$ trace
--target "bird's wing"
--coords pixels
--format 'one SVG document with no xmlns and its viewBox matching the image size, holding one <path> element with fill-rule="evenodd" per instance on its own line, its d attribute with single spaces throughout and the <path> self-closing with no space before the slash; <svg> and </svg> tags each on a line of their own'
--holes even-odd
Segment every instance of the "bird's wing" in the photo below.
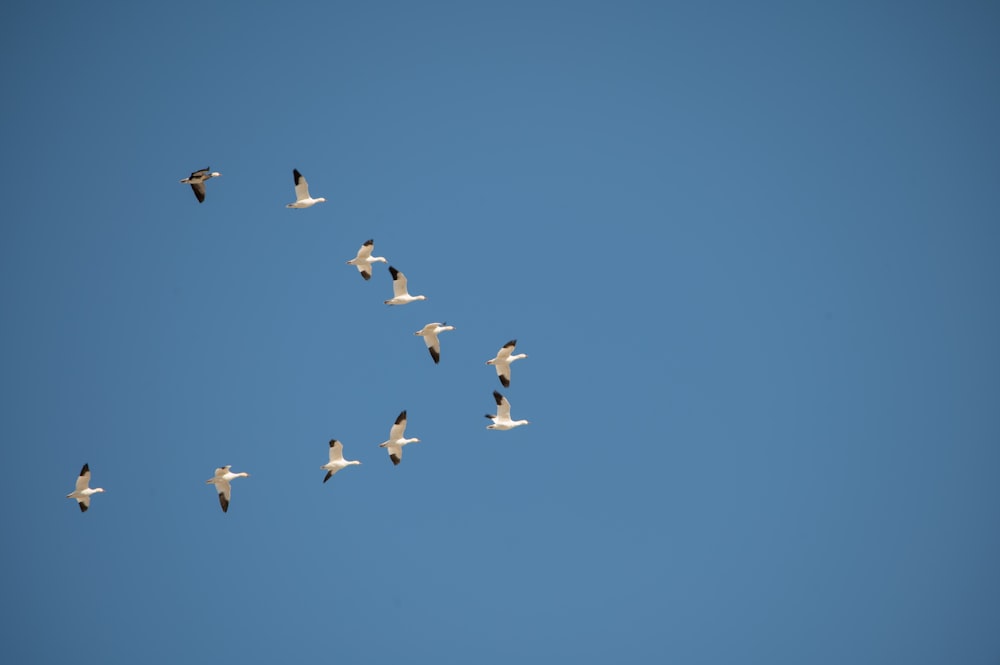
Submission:
<svg viewBox="0 0 1000 665">
<path fill-rule="evenodd" d="M 393 288 L 394 296 L 397 297 L 407 294 L 407 280 L 404 274 L 394 268 L 390 268 L 393 279 Z"/>
<path fill-rule="evenodd" d="M 201 169 L 191 173 L 189 179 L 202 178 L 207 175 L 210 171 L 210 167 L 205 167 L 207 168 Z"/>
<path fill-rule="evenodd" d="M 216 478 L 221 478 L 228 472 L 232 465 L 225 465 L 227 466 L 220 467 L 216 469 L 214 474 Z"/>
<path fill-rule="evenodd" d="M 369 239 L 362 245 L 358 252 L 356 259 L 366 259 L 371 256 L 373 249 L 373 239 Z"/>
<path fill-rule="evenodd" d="M 81 512 L 85 512 L 89 509 L 90 501 L 90 496 L 85 496 L 77 498 L 79 507 Z"/>
<path fill-rule="evenodd" d="M 364 280 L 368 281 L 371 277 L 371 269 L 369 265 L 358 263 L 357 268 Z"/>
<path fill-rule="evenodd" d="M 506 360 L 510 356 L 514 349 L 516 345 L 516 340 L 511 340 L 504 345 L 497 353 L 497 360 Z"/>
<path fill-rule="evenodd" d="M 399 464 L 401 460 L 402 454 L 402 447 L 397 445 L 388 445 L 387 448 L 390 458 L 394 466 Z"/>
<path fill-rule="evenodd" d="M 436 365 L 440 359 L 440 344 L 437 335 L 432 332 L 429 332 L 424 335 L 424 339 L 430 354 Z"/>
<path fill-rule="evenodd" d="M 390 431 L 389 440 L 391 441 L 395 441 L 403 438 L 406 426 L 407 416 L 406 409 L 400 413 Z"/>
<path fill-rule="evenodd" d="M 501 420 L 510 420 L 510 409 L 511 407 L 509 401 L 497 391 L 493 392 L 497 406 L 497 417 Z"/>
<path fill-rule="evenodd" d="M 296 199 L 300 201 L 311 198 L 309 193 L 307 180 L 297 169 L 293 169 L 294 182 L 295 184 Z"/>
<path fill-rule="evenodd" d="M 500 382 L 505 388 L 510 386 L 510 364 L 506 363 L 496 362 L 495 366 Z"/>
<path fill-rule="evenodd" d="M 79 476 L 76 481 L 76 491 L 81 491 L 88 488 L 91 475 L 89 468 L 89 464 L 85 464 L 82 468 Z"/>
<path fill-rule="evenodd" d="M 202 182 L 200 183 L 195 183 L 191 184 L 192 189 L 199 203 L 203 202 L 205 200 L 206 190 L 205 184 Z"/>
<path fill-rule="evenodd" d="M 223 480 L 215 484 L 218 492 L 220 504 L 222 508 L 223 512 L 227 512 L 230 501 L 231 493 L 231 487 L 229 482 Z"/>
<path fill-rule="evenodd" d="M 330 462 L 343 461 L 343 447 L 342 443 L 335 439 L 329 441 L 329 458 Z"/>
</svg>

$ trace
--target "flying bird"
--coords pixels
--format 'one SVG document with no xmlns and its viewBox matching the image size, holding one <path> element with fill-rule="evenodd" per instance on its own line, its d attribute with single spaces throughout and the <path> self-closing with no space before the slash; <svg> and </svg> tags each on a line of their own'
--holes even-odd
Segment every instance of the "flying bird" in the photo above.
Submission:
<svg viewBox="0 0 1000 665">
<path fill-rule="evenodd" d="M 424 295 L 411 296 L 408 292 L 407 287 L 407 280 L 404 274 L 390 265 L 389 270 L 393 279 L 393 290 L 394 294 L 393 298 L 384 301 L 384 304 L 391 305 L 404 305 L 415 301 L 427 299 Z"/>
<path fill-rule="evenodd" d="M 421 441 L 419 438 L 405 438 L 404 435 L 407 419 L 407 413 L 404 409 L 399 415 L 396 420 L 390 431 L 389 439 L 378 446 L 388 449 L 389 456 L 394 466 L 399 464 L 401 460 L 403 446 L 412 443 Z"/>
<path fill-rule="evenodd" d="M 439 363 L 440 357 L 440 343 L 438 337 L 439 334 L 445 331 L 453 331 L 454 327 L 446 324 L 436 322 L 427 324 L 420 330 L 415 332 L 414 335 L 423 336 L 425 342 L 429 352 L 435 364 Z"/>
<path fill-rule="evenodd" d="M 334 438 L 329 441 L 329 462 L 320 468 L 328 471 L 323 481 L 325 483 L 338 471 L 351 465 L 361 465 L 360 461 L 353 461 L 345 460 L 343 454 L 343 444 Z"/>
<path fill-rule="evenodd" d="M 180 180 L 180 184 L 190 184 L 195 195 L 199 203 L 204 202 L 206 193 L 205 182 L 211 178 L 221 176 L 220 172 L 210 172 L 210 168 L 205 168 L 194 172 L 187 178 Z"/>
<path fill-rule="evenodd" d="M 249 474 L 245 472 L 236 473 L 230 472 L 231 464 L 215 469 L 214 477 L 206 480 L 206 484 L 214 484 L 218 492 L 220 504 L 224 513 L 228 511 L 231 494 L 231 481 L 240 477 L 249 477 Z"/>
<path fill-rule="evenodd" d="M 522 420 L 512 421 L 510 415 L 510 410 L 511 406 L 508 400 L 498 391 L 492 392 L 497 405 L 497 414 L 493 415 L 487 414 L 485 417 L 492 420 L 492 424 L 488 425 L 486 429 L 497 430 L 509 430 L 519 426 L 530 424 L 528 420 Z"/>
<path fill-rule="evenodd" d="M 495 358 L 486 361 L 486 364 L 495 366 L 501 384 L 505 387 L 509 387 L 511 375 L 510 364 L 519 359 L 526 358 L 528 355 L 523 353 L 515 355 L 511 355 L 517 343 L 516 338 L 506 343 L 498 352 Z"/>
<path fill-rule="evenodd" d="M 364 280 L 370 280 L 372 274 L 371 269 L 372 263 L 379 262 L 387 263 L 385 257 L 371 256 L 374 244 L 371 238 L 362 245 L 354 259 L 347 261 L 347 264 L 356 266 Z"/>
<path fill-rule="evenodd" d="M 95 488 L 91 489 L 89 486 L 91 475 L 89 468 L 89 464 L 85 463 L 76 481 L 75 490 L 66 496 L 77 500 L 81 512 L 85 512 L 89 509 L 91 495 L 98 493 L 106 491 L 102 488 Z"/>
<path fill-rule="evenodd" d="M 307 180 L 297 169 L 293 169 L 294 182 L 296 197 L 296 201 L 285 206 L 288 208 L 308 208 L 320 202 L 325 202 L 326 198 L 312 198 L 309 193 Z"/>
</svg>

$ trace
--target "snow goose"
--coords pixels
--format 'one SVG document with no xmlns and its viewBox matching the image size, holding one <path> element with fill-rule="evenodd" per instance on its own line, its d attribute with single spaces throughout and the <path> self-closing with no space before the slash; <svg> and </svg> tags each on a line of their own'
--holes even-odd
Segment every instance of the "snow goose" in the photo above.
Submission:
<svg viewBox="0 0 1000 665">
<path fill-rule="evenodd" d="M 230 502 L 231 490 L 230 482 L 236 478 L 249 476 L 247 472 L 234 473 L 230 471 L 231 465 L 226 465 L 215 470 L 214 477 L 206 480 L 206 484 L 214 484 L 218 492 L 220 504 L 224 513 L 228 511 L 228 507 Z"/>
<path fill-rule="evenodd" d="M 180 180 L 180 184 L 190 184 L 199 203 L 202 203 L 205 199 L 206 190 L 204 182 L 212 178 L 221 176 L 220 172 L 210 172 L 210 168 L 205 168 L 194 172 L 187 178 Z"/>
<path fill-rule="evenodd" d="M 371 276 L 371 267 L 373 263 L 378 262 L 388 263 L 385 257 L 371 256 L 373 249 L 373 240 L 369 239 L 362 245 L 354 259 L 347 261 L 347 264 L 356 266 L 364 280 L 370 280 Z"/>
<path fill-rule="evenodd" d="M 393 287 L 394 297 L 384 301 L 384 304 L 391 305 L 402 305 L 427 298 L 423 295 L 412 296 L 408 293 L 407 286 L 407 280 L 404 274 L 390 265 L 389 270 L 393 279 Z"/>
<path fill-rule="evenodd" d="M 287 208 L 308 208 L 320 202 L 325 202 L 326 198 L 312 198 L 309 193 L 308 188 L 308 184 L 305 178 L 297 169 L 293 169 L 296 198 L 295 202 L 286 205 Z"/>
<path fill-rule="evenodd" d="M 401 460 L 403 446 L 412 443 L 421 441 L 419 438 L 404 438 L 407 418 L 407 413 L 404 409 L 399 415 L 396 420 L 390 431 L 389 439 L 378 446 L 387 448 L 391 460 L 394 465 L 398 465 Z"/>
<path fill-rule="evenodd" d="M 509 341 L 501 348 L 493 359 L 486 361 L 486 364 L 495 366 L 501 384 L 505 387 L 510 387 L 510 364 L 519 359 L 526 358 L 528 355 L 523 353 L 515 355 L 511 355 L 518 341 L 515 339 Z"/>
<path fill-rule="evenodd" d="M 86 512 L 89 508 L 90 502 L 90 498 L 93 494 L 105 492 L 104 488 L 95 488 L 91 489 L 89 486 L 91 475 L 89 468 L 89 464 L 85 463 L 76 481 L 75 490 L 66 496 L 77 500 L 81 512 Z"/>
<path fill-rule="evenodd" d="M 447 331 L 453 331 L 454 327 L 446 324 L 436 322 L 427 324 L 420 330 L 414 333 L 414 335 L 423 336 L 429 352 L 435 364 L 439 363 L 440 357 L 440 343 L 438 339 L 438 334 Z"/>
<path fill-rule="evenodd" d="M 510 410 L 511 406 L 508 400 L 501 394 L 497 391 L 492 392 L 497 405 L 497 415 L 486 414 L 485 417 L 492 420 L 492 424 L 488 425 L 486 429 L 499 430 L 508 430 L 520 426 L 530 424 L 528 420 L 521 420 L 513 421 L 510 417 Z"/>
<path fill-rule="evenodd" d="M 341 442 L 332 438 L 329 442 L 329 462 L 320 468 L 328 471 L 323 481 L 325 483 L 338 471 L 351 465 L 361 465 L 360 461 L 353 461 L 345 460 L 343 454 L 343 446 Z"/>
</svg>

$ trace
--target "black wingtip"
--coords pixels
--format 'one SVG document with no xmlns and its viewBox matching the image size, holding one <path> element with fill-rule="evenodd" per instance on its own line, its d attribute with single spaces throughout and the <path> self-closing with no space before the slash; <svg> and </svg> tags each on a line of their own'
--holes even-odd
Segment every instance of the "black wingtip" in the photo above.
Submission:
<svg viewBox="0 0 1000 665">
<path fill-rule="evenodd" d="M 512 339 L 505 344 L 504 347 L 512 347 L 516 346 L 517 342 L 517 340 L 516 339 Z"/>
<path fill-rule="evenodd" d="M 399 272 L 397 269 L 392 266 L 389 266 L 389 272 L 391 273 L 392 277 L 395 281 Z"/>
<path fill-rule="evenodd" d="M 82 468 L 80 474 L 81 476 L 84 475 L 89 472 L 89 463 L 85 463 Z"/>
<path fill-rule="evenodd" d="M 296 169 L 293 169 L 293 175 L 296 186 L 302 176 L 300 172 Z"/>
<path fill-rule="evenodd" d="M 361 275 L 365 281 L 367 281 L 371 279 L 371 273 L 362 270 Z"/>
<path fill-rule="evenodd" d="M 394 466 L 398 465 L 399 464 L 401 460 L 400 456 L 394 454 L 390 454 L 390 458 Z"/>
<path fill-rule="evenodd" d="M 78 504 L 82 513 L 83 511 L 84 513 L 88 510 L 88 506 L 82 502 L 79 502 Z"/>
<path fill-rule="evenodd" d="M 224 513 L 228 512 L 229 501 L 225 497 L 223 493 L 219 493 L 220 504 Z"/>
<path fill-rule="evenodd" d="M 363 246 L 369 246 L 373 245 L 373 239 L 369 239 L 363 243 Z"/>
<path fill-rule="evenodd" d="M 328 472 L 324 478 L 323 481 L 324 485 L 333 475 L 333 471 L 328 471 Z"/>
<path fill-rule="evenodd" d="M 396 419 L 395 424 L 399 424 L 407 418 L 407 411 L 403 410 Z"/>
<path fill-rule="evenodd" d="M 438 364 L 440 359 L 440 354 L 434 349 L 429 347 L 428 349 L 431 356 L 435 364 Z"/>
<path fill-rule="evenodd" d="M 503 395 L 497 391 L 493 391 L 493 395 L 495 399 L 497 405 L 501 404 L 503 399 Z"/>
<path fill-rule="evenodd" d="M 501 375 L 499 378 L 501 383 L 505 388 L 509 388 L 510 384 L 510 380 L 505 377 Z"/>
<path fill-rule="evenodd" d="M 495 414 L 485 414 L 485 417 L 488 419 L 492 420 L 496 417 Z"/>
</svg>

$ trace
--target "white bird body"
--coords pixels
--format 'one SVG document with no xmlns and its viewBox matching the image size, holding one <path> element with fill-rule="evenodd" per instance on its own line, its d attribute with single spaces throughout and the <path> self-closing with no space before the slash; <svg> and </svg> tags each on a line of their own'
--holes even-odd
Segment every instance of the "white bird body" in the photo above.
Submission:
<svg viewBox="0 0 1000 665">
<path fill-rule="evenodd" d="M 305 178 L 297 169 L 293 169 L 293 175 L 295 187 L 296 201 L 285 206 L 288 208 L 308 208 L 318 203 L 327 201 L 325 198 L 312 198 L 309 193 L 308 184 Z"/>
<path fill-rule="evenodd" d="M 413 296 L 408 293 L 406 276 L 402 273 L 390 265 L 389 270 L 393 279 L 393 290 L 394 294 L 393 298 L 384 301 L 384 304 L 391 305 L 404 305 L 415 301 L 427 299 L 424 295 L 419 295 Z"/>
<path fill-rule="evenodd" d="M 333 438 L 329 443 L 329 462 L 320 467 L 328 471 L 323 481 L 325 483 L 338 471 L 351 465 L 361 465 L 360 461 L 352 460 L 354 461 L 345 460 L 343 454 L 343 446 L 341 442 Z"/>
<path fill-rule="evenodd" d="M 373 249 L 373 240 L 369 239 L 360 248 L 355 258 L 347 261 L 347 264 L 356 266 L 361 275 L 366 281 L 371 278 L 372 270 L 371 265 L 376 262 L 388 263 L 385 257 L 371 256 Z"/>
<path fill-rule="evenodd" d="M 496 390 L 493 393 L 497 406 L 497 414 L 493 415 L 487 414 L 485 417 L 492 420 L 492 424 L 488 425 L 486 429 L 497 430 L 509 430 L 524 425 L 530 424 L 529 420 L 519 420 L 515 421 L 511 419 L 510 414 L 511 405 L 507 399 Z"/>
<path fill-rule="evenodd" d="M 223 512 L 228 512 L 231 494 L 231 488 L 230 484 L 232 480 L 242 477 L 250 477 L 247 472 L 234 473 L 230 471 L 231 465 L 227 465 L 216 469 L 214 477 L 206 480 L 206 484 L 214 484 L 218 493 L 220 502 Z"/>
<path fill-rule="evenodd" d="M 511 355 L 517 343 L 516 339 L 509 341 L 501 348 L 493 359 L 486 361 L 486 364 L 495 366 L 499 380 L 504 387 L 509 387 L 511 374 L 510 369 L 510 364 L 517 360 L 525 358 L 528 355 L 523 353 L 515 355 Z"/>
<path fill-rule="evenodd" d="M 190 184 L 199 203 L 202 203 L 205 199 L 206 190 L 205 186 L 205 182 L 212 178 L 221 176 L 220 172 L 210 172 L 210 168 L 206 168 L 194 172 L 187 178 L 180 180 L 180 184 Z"/>
<path fill-rule="evenodd" d="M 414 335 L 423 336 L 425 343 L 432 358 L 435 364 L 439 363 L 440 357 L 440 343 L 437 336 L 442 332 L 454 330 L 454 327 L 446 324 L 434 322 L 425 325 L 421 330 L 414 333 Z"/>
<path fill-rule="evenodd" d="M 401 460 L 403 446 L 420 441 L 420 438 L 405 438 L 404 436 L 406 425 L 407 413 L 404 409 L 399 415 L 396 420 L 390 431 L 389 439 L 378 446 L 387 448 L 391 460 L 394 465 L 398 465 Z"/>
<path fill-rule="evenodd" d="M 90 488 L 89 485 L 91 474 L 88 463 L 85 463 L 76 481 L 75 490 L 67 495 L 67 498 L 72 498 L 77 501 L 81 512 L 86 512 L 89 508 L 91 496 L 97 493 L 102 493 L 106 490 L 102 488 Z"/>
</svg>

